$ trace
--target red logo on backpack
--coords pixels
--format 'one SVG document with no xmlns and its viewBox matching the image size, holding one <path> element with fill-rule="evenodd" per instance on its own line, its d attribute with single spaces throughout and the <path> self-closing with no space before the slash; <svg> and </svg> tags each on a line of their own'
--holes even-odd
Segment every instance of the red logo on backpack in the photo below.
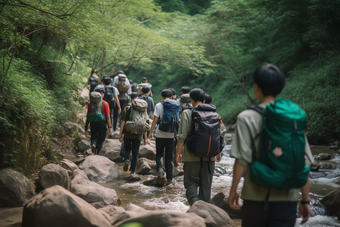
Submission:
<svg viewBox="0 0 340 227">
<path fill-rule="evenodd" d="M 273 152 L 276 157 L 278 157 L 282 155 L 282 149 L 279 147 L 278 147 L 274 149 Z"/>
</svg>

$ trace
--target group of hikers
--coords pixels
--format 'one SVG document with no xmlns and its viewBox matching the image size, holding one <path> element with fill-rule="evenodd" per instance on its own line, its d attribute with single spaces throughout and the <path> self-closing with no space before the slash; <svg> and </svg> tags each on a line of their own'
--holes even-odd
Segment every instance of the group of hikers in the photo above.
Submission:
<svg viewBox="0 0 340 227">
<path fill-rule="evenodd" d="M 151 90 L 152 86 L 144 76 L 140 84 L 134 83 L 126 77 L 123 71 L 119 71 L 118 75 L 113 78 L 104 75 L 98 86 L 96 75 L 92 75 L 89 80 L 90 87 L 90 99 L 85 128 L 86 133 L 90 124 L 91 130 L 91 146 L 94 154 L 99 154 L 108 128 L 110 133 L 117 130 L 117 125 L 120 125 L 119 136 L 119 141 L 123 143 L 124 171 L 135 173 L 139 150 L 141 143 L 145 145 L 155 136 L 156 148 L 157 181 L 166 178 L 166 185 L 171 184 L 173 180 L 173 169 L 183 162 L 184 178 L 184 185 L 188 202 L 192 206 L 198 199 L 209 203 L 211 199 L 211 189 L 215 164 L 221 160 L 226 130 L 221 118 L 212 102 L 212 97 L 199 88 L 191 89 L 187 86 L 182 87 L 180 96 L 177 100 L 176 91 L 172 88 L 164 89 L 160 94 L 162 101 L 154 105 Z M 254 92 L 259 104 L 248 108 L 238 115 L 230 153 L 231 157 L 235 158 L 232 183 L 228 200 L 229 207 L 236 210 L 241 209 L 242 226 L 294 226 L 296 221 L 296 214 L 300 191 L 301 195 L 298 216 L 302 217 L 302 224 L 308 221 L 310 215 L 309 178 L 310 167 L 313 159 L 305 133 L 306 113 L 289 100 L 277 98 L 285 86 L 285 77 L 279 68 L 271 64 L 266 64 L 257 68 L 253 74 L 254 82 Z M 243 203 L 242 207 L 239 206 L 239 198 L 238 185 L 242 176 L 244 180 L 241 196 Z"/>
</svg>

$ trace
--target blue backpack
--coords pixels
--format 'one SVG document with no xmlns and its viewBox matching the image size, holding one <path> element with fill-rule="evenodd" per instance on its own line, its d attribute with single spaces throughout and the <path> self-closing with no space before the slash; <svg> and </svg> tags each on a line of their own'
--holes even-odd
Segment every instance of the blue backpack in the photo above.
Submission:
<svg viewBox="0 0 340 227">
<path fill-rule="evenodd" d="M 162 102 L 161 102 L 163 106 L 164 111 L 163 116 L 164 117 L 160 120 L 159 127 L 160 130 L 166 132 L 177 133 L 179 125 L 179 119 L 180 103 L 176 100 L 172 99 L 168 99 Z"/>
</svg>

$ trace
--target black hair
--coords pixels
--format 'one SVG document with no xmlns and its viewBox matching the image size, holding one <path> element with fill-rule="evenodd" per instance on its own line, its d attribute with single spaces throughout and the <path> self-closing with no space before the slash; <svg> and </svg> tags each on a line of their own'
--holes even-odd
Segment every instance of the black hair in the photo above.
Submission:
<svg viewBox="0 0 340 227">
<path fill-rule="evenodd" d="M 121 70 L 117 73 L 120 74 L 124 74 L 124 71 Z"/>
<path fill-rule="evenodd" d="M 198 88 L 193 88 L 195 89 L 191 90 L 190 94 L 190 98 L 192 99 L 196 102 L 201 101 L 199 102 L 203 102 L 205 99 L 205 93 L 202 89 Z"/>
<path fill-rule="evenodd" d="M 131 92 L 130 97 L 132 100 L 138 97 L 138 93 L 134 92 Z"/>
<path fill-rule="evenodd" d="M 262 91 L 263 95 L 267 96 L 272 95 L 272 96 L 276 96 L 281 93 L 285 85 L 285 77 L 284 75 L 278 67 L 272 64 L 266 64 L 257 68 L 254 73 L 254 83 L 256 83 Z"/>
<path fill-rule="evenodd" d="M 133 83 L 134 82 L 130 79 L 129 81 L 131 85 Z"/>
<path fill-rule="evenodd" d="M 176 93 L 175 89 L 171 88 L 167 88 L 172 92 L 172 95 L 176 95 Z"/>
<path fill-rule="evenodd" d="M 205 93 L 205 103 L 207 104 L 211 104 L 212 100 L 212 98 L 209 94 Z"/>
<path fill-rule="evenodd" d="M 172 96 L 172 91 L 168 89 L 164 89 L 161 93 L 161 96 L 165 98 L 171 98 Z"/>
<path fill-rule="evenodd" d="M 184 94 L 190 93 L 190 88 L 188 86 L 184 86 L 181 88 L 181 92 L 186 93 Z"/>
<path fill-rule="evenodd" d="M 148 78 L 144 77 L 141 82 L 144 83 L 148 80 L 146 79 Z"/>
<path fill-rule="evenodd" d="M 147 87 L 143 87 L 142 90 L 143 94 L 145 94 L 149 92 L 150 90 L 151 89 Z"/>
<path fill-rule="evenodd" d="M 104 84 L 105 82 L 105 85 L 109 85 L 112 81 L 110 77 L 107 77 L 103 78 L 103 80 Z"/>
</svg>

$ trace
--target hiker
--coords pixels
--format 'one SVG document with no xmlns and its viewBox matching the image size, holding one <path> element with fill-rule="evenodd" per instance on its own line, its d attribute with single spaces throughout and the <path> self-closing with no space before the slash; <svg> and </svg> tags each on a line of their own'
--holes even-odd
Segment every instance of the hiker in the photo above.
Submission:
<svg viewBox="0 0 340 227">
<path fill-rule="evenodd" d="M 91 75 L 88 80 L 88 83 L 86 84 L 90 85 L 90 87 L 89 94 L 94 91 L 95 87 L 100 84 L 99 82 L 99 78 L 94 72 L 93 70 L 91 73 Z"/>
<path fill-rule="evenodd" d="M 208 94 L 206 92 L 205 97 L 204 103 L 209 104 L 211 104 L 212 100 L 212 97 Z"/>
<path fill-rule="evenodd" d="M 190 93 L 191 101 L 194 108 L 192 110 L 188 109 L 182 112 L 182 117 L 180 123 L 177 137 L 178 141 L 176 160 L 177 165 L 181 160 L 184 164 L 183 168 L 184 172 L 184 186 L 186 190 L 186 197 L 190 205 L 193 205 L 196 201 L 201 200 L 210 203 L 211 195 L 211 187 L 215 165 L 215 159 L 218 163 L 221 159 L 221 153 L 224 145 L 222 135 L 220 134 L 221 120 L 220 116 L 216 112 L 216 107 L 210 104 L 203 104 L 205 94 L 203 90 L 195 87 Z M 184 146 L 184 152 L 181 151 Z"/>
<path fill-rule="evenodd" d="M 158 174 L 158 178 L 164 178 L 164 172 L 161 160 L 164 154 L 165 149 L 165 161 L 166 177 L 167 179 L 166 184 L 171 184 L 173 177 L 173 157 L 174 137 L 174 133 L 177 132 L 179 117 L 179 110 L 180 106 L 177 100 L 171 100 L 172 92 L 168 89 L 164 89 L 161 93 L 162 99 L 163 101 L 157 104 L 155 108 L 154 117 L 151 128 L 151 132 L 153 131 L 158 121 L 158 125 L 156 131 L 156 161 Z M 149 138 L 151 141 L 152 137 L 152 133 L 149 133 Z"/>
<path fill-rule="evenodd" d="M 301 224 L 307 222 L 311 212 L 310 208 L 309 185 L 309 165 L 314 161 L 311 152 L 307 139 L 304 134 L 306 119 L 305 112 L 288 100 L 282 99 L 276 99 L 283 89 L 285 84 L 285 77 L 277 66 L 270 64 L 266 64 L 256 69 L 254 73 L 254 93 L 260 105 L 241 112 L 238 116 L 230 155 L 236 159 L 234 166 L 232 184 L 229 197 L 229 205 L 232 209 L 239 210 L 237 186 L 241 177 L 245 177 L 241 195 L 244 204 L 241 209 L 242 225 L 246 227 L 267 226 L 294 226 L 296 221 L 296 210 L 300 190 L 302 194 L 298 213 L 303 217 Z"/>
<path fill-rule="evenodd" d="M 132 83 L 134 82 L 130 79 L 129 81 L 131 86 L 131 91 L 133 92 L 137 92 L 137 83 Z"/>
<path fill-rule="evenodd" d="M 141 99 L 138 99 L 138 95 L 136 92 L 132 92 L 130 96 L 131 102 L 131 106 L 129 105 L 125 107 L 122 113 L 121 120 L 121 125 L 119 137 L 119 141 L 123 143 L 123 136 L 124 134 L 125 163 L 123 169 L 126 173 L 129 169 L 129 166 L 131 162 L 130 172 L 134 175 L 135 172 L 140 144 L 144 137 L 144 145 L 146 145 L 147 137 L 147 133 L 150 129 L 149 119 L 147 115 L 147 102 Z M 130 160 L 130 154 L 132 151 L 132 163 Z"/>
<path fill-rule="evenodd" d="M 139 98 L 145 100 L 148 104 L 147 112 L 149 117 L 151 116 L 151 112 L 153 115 L 154 111 L 154 102 L 152 98 L 150 97 L 149 96 L 151 91 L 150 88 L 146 87 L 143 87 L 142 89 L 143 95 L 140 95 Z"/>
<path fill-rule="evenodd" d="M 148 84 L 146 77 L 144 77 L 141 83 L 137 85 L 136 91 L 139 95 L 143 95 L 144 94 L 142 90 L 145 86 L 146 87 L 150 89 L 150 93 L 147 95 L 151 97 L 154 95 L 152 95 L 152 91 L 151 90 L 152 86 L 149 82 Z"/>
<path fill-rule="evenodd" d="M 182 96 L 190 98 L 189 99 L 189 101 L 186 101 L 191 103 L 190 94 L 190 88 L 187 86 L 183 86 L 181 89 L 181 95 L 178 99 L 178 100 L 182 106 L 182 104 L 183 104 L 181 100 L 181 98 Z"/>
<path fill-rule="evenodd" d="M 129 98 L 128 95 L 131 94 L 131 88 L 130 83 L 127 77 L 124 73 L 123 71 L 119 71 L 118 75 L 114 77 L 113 81 L 113 85 L 118 89 L 119 93 L 118 98 L 119 98 L 120 108 L 123 109 L 124 109 L 127 104 Z M 114 109 L 114 117 L 113 130 L 116 131 L 118 122 L 118 115 L 121 113 L 118 113 L 119 108 L 117 104 Z"/>
<path fill-rule="evenodd" d="M 181 113 L 185 110 L 188 109 L 192 109 L 192 105 L 190 95 L 190 88 L 187 86 L 183 86 L 181 89 L 181 95 L 178 100 L 180 103 L 181 107 L 180 111 L 180 115 L 181 117 Z"/>
<path fill-rule="evenodd" d="M 171 88 L 167 88 L 172 92 L 172 97 L 170 98 L 175 99 L 176 99 L 176 93 L 175 89 Z"/>
<path fill-rule="evenodd" d="M 141 81 L 141 83 L 148 83 L 147 78 L 145 76 Z"/>
<path fill-rule="evenodd" d="M 90 102 L 88 103 L 86 123 L 85 124 L 85 135 L 87 135 L 88 126 L 90 122 L 91 132 L 91 146 L 92 152 L 96 155 L 98 155 L 102 147 L 102 145 L 106 137 L 106 131 L 108 126 L 109 133 L 112 133 L 112 127 L 110 119 L 110 109 L 109 104 L 105 101 L 103 99 L 105 92 L 104 86 L 100 85 L 95 88 L 94 92 L 91 92 L 90 98 Z"/>
</svg>

